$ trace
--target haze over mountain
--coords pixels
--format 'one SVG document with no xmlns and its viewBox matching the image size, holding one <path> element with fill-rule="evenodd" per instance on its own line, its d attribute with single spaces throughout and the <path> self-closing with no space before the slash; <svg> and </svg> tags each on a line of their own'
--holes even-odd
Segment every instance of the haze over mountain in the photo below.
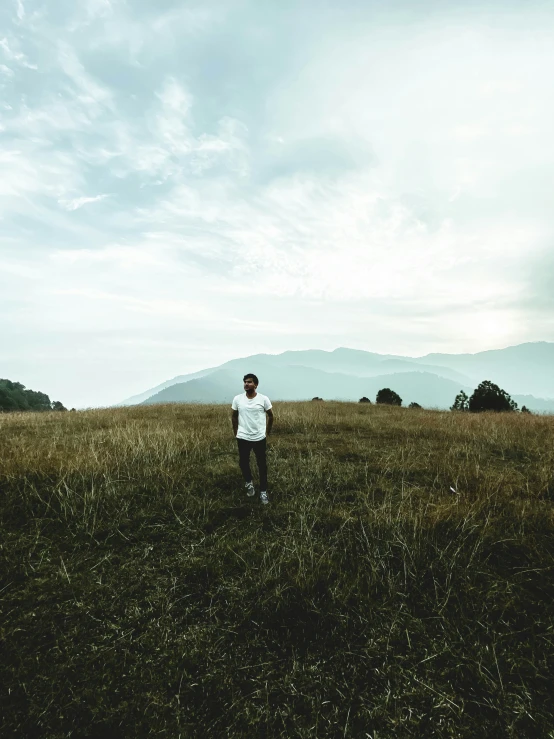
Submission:
<svg viewBox="0 0 554 739">
<path fill-rule="evenodd" d="M 121 405 L 184 402 L 227 403 L 242 389 L 242 376 L 247 372 L 253 372 L 260 377 L 260 390 L 275 400 L 305 400 L 317 396 L 327 399 L 357 400 L 364 395 L 373 400 L 379 388 L 389 387 L 402 396 L 405 406 L 414 401 L 425 407 L 449 408 L 460 389 L 470 394 L 482 380 L 491 380 L 509 392 L 517 403 L 536 411 L 554 411 L 554 343 L 541 342 L 525 344 L 504 349 L 462 355 L 434 354 L 418 358 L 387 355 L 343 348 L 329 352 L 320 350 L 288 351 L 276 355 L 260 354 L 235 359 L 195 373 L 178 376 L 125 401 Z"/>
</svg>

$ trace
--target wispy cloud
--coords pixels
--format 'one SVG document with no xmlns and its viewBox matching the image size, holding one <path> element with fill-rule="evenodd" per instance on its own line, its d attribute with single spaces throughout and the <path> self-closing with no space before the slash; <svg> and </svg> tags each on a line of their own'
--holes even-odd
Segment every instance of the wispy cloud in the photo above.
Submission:
<svg viewBox="0 0 554 739">
<path fill-rule="evenodd" d="M 107 107 L 113 110 L 113 105 L 112 101 L 113 97 L 112 91 L 105 85 L 99 84 L 91 74 L 87 73 L 82 63 L 73 49 L 67 43 L 61 43 L 59 50 L 59 61 L 60 67 L 74 85 L 76 89 L 77 99 L 81 105 L 89 111 L 92 116 L 99 114 L 103 108 Z"/>
<path fill-rule="evenodd" d="M 60 199 L 58 201 L 60 205 L 64 208 L 69 211 L 73 211 L 77 210 L 85 205 L 101 201 L 109 197 L 108 193 L 90 197 L 85 196 L 71 199 L 70 200 Z"/>
<path fill-rule="evenodd" d="M 26 68 L 35 70 L 38 69 L 37 65 L 30 62 L 25 54 L 18 49 L 18 44 L 17 40 L 5 37 L 0 39 L 0 49 L 2 49 L 4 56 L 8 61 L 12 61 Z"/>
</svg>

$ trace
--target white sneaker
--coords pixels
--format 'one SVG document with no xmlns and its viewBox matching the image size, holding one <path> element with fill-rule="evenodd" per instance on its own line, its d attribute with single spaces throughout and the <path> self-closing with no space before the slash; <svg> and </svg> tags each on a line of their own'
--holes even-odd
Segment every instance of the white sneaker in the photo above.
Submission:
<svg viewBox="0 0 554 739">
<path fill-rule="evenodd" d="M 255 490 L 253 482 L 248 482 L 250 483 L 245 483 L 246 493 L 247 491 L 247 496 L 251 497 L 255 495 Z"/>
<path fill-rule="evenodd" d="M 269 500 L 268 499 L 267 492 L 265 491 L 261 491 L 260 494 L 260 500 L 263 505 L 268 504 Z"/>
</svg>

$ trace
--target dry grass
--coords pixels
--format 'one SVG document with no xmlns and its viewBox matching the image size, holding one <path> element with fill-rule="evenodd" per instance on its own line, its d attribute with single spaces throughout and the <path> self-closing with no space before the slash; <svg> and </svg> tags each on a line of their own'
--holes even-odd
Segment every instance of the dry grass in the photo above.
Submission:
<svg viewBox="0 0 554 739">
<path fill-rule="evenodd" d="M 227 407 L 174 405 L 55 414 L 0 415 L 1 569 L 0 602 L 4 656 L 0 676 L 5 736 L 298 737 L 554 737 L 554 715 L 551 698 L 554 663 L 552 602 L 554 462 L 554 418 L 522 415 L 471 415 L 342 403 L 279 403 L 268 453 L 271 506 L 244 497 Z"/>
</svg>

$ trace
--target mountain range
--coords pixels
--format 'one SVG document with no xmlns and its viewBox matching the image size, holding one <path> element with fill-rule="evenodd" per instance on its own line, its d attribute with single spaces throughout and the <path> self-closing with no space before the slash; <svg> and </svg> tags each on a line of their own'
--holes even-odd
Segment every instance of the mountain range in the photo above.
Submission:
<svg viewBox="0 0 554 739">
<path fill-rule="evenodd" d="M 260 381 L 259 390 L 274 400 L 304 400 L 316 398 L 354 401 L 365 395 L 373 401 L 379 388 L 389 387 L 401 396 L 404 405 L 417 401 L 422 407 L 445 409 L 451 406 L 457 393 L 463 389 L 469 396 L 481 381 L 490 380 L 508 392 L 517 403 L 537 412 L 554 412 L 554 342 L 536 342 L 473 354 L 430 354 L 417 358 L 394 355 L 385 355 L 340 347 L 331 352 L 320 350 L 286 351 L 278 355 L 258 354 L 236 359 L 191 374 L 178 376 L 140 394 L 123 401 L 120 405 L 152 404 L 181 402 L 192 403 L 230 403 L 234 396 L 242 391 L 242 376 L 249 371 L 256 374 Z"/>
</svg>

